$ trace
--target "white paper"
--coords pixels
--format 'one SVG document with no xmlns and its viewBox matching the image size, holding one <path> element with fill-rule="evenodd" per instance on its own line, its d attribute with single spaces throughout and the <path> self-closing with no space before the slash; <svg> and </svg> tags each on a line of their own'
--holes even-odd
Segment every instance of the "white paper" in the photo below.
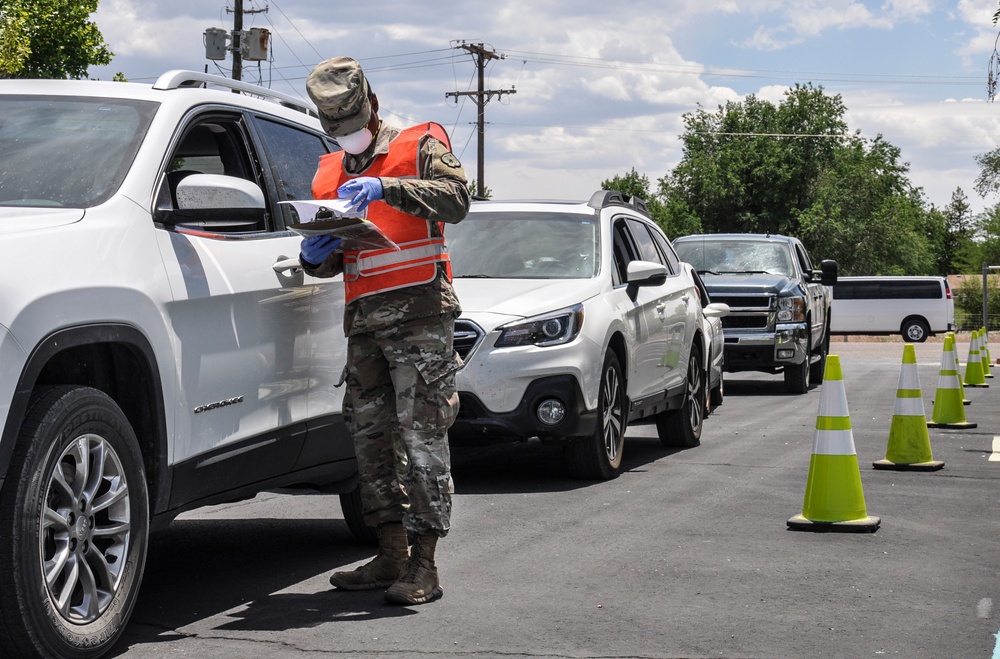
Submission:
<svg viewBox="0 0 1000 659">
<path fill-rule="evenodd" d="M 359 212 L 350 207 L 350 198 L 340 198 L 327 200 L 305 200 L 283 201 L 278 203 L 290 205 L 298 212 L 300 225 L 313 221 L 319 211 L 326 210 L 331 211 L 334 217 L 361 218 L 366 218 L 366 211 Z"/>
</svg>

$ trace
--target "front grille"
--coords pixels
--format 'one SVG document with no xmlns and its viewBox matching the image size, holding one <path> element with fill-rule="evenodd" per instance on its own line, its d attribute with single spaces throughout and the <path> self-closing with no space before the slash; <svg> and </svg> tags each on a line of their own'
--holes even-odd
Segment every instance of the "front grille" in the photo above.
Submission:
<svg viewBox="0 0 1000 659">
<path fill-rule="evenodd" d="M 768 316 L 766 315 L 748 315 L 744 316 L 730 315 L 722 317 L 723 329 L 767 329 L 768 323 Z"/>
<path fill-rule="evenodd" d="M 463 319 L 458 319 L 455 324 L 454 337 L 453 344 L 456 351 L 464 361 L 471 355 L 482 340 L 485 335 L 485 333 L 478 325 L 471 321 Z"/>
<path fill-rule="evenodd" d="M 772 297 L 768 296 L 749 296 L 727 295 L 711 295 L 711 301 L 725 303 L 734 311 L 741 310 L 770 310 Z"/>
</svg>

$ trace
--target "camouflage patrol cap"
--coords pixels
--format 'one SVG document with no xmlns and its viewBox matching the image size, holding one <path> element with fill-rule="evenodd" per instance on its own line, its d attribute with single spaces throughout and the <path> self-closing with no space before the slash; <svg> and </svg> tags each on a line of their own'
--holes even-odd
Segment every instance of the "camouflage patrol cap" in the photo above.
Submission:
<svg viewBox="0 0 1000 659">
<path fill-rule="evenodd" d="M 359 63 L 353 59 L 346 57 L 335 57 L 322 62 L 313 69 L 306 80 L 306 91 L 318 108 L 321 123 L 326 133 L 333 137 L 348 135 L 357 132 L 367 125 L 371 117 L 370 88 Z"/>
</svg>

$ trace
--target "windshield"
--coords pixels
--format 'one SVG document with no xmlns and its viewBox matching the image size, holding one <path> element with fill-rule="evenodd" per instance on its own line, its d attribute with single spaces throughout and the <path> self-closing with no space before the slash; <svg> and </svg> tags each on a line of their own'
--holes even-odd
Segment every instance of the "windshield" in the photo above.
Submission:
<svg viewBox="0 0 1000 659">
<path fill-rule="evenodd" d="M 446 230 L 454 277 L 472 277 L 522 279 L 590 278 L 596 276 L 599 233 L 596 217 L 590 214 L 506 212 L 471 213 L 461 223 L 447 226 Z"/>
<path fill-rule="evenodd" d="M 0 96 L 0 206 L 35 206 L 85 208 L 102 203 L 113 194 L 124 179 L 156 108 L 156 103 L 127 100 L 71 97 Z"/>
<path fill-rule="evenodd" d="M 675 241 L 674 246 L 681 260 L 689 263 L 701 274 L 719 275 L 763 273 L 787 276 L 793 275 L 792 259 L 786 243 L 746 240 L 708 240 Z"/>
</svg>

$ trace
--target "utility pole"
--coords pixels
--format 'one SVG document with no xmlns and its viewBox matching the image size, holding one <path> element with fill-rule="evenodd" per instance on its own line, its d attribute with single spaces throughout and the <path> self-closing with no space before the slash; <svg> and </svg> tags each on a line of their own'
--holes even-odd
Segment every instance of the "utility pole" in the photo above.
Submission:
<svg viewBox="0 0 1000 659">
<path fill-rule="evenodd" d="M 503 94 L 514 94 L 517 90 L 485 90 L 485 65 L 489 60 L 498 59 L 505 59 L 505 55 L 498 55 L 492 50 L 487 50 L 483 43 L 473 44 L 463 44 L 459 47 L 472 54 L 478 73 L 478 90 L 474 92 L 454 92 L 446 93 L 446 98 L 455 97 L 466 96 L 473 97 L 478 109 L 477 124 L 478 128 L 477 155 L 477 192 L 478 196 L 484 196 L 486 188 L 484 178 L 485 106 L 495 94 L 499 100 Z"/>
<path fill-rule="evenodd" d="M 234 0 L 234 8 L 232 11 L 234 15 L 233 31 L 232 36 L 232 54 L 233 58 L 232 69 L 232 80 L 242 80 L 242 52 L 241 48 L 242 44 L 243 18 L 244 13 L 243 8 L 243 0 Z M 227 7 L 227 12 L 230 11 Z"/>
</svg>

